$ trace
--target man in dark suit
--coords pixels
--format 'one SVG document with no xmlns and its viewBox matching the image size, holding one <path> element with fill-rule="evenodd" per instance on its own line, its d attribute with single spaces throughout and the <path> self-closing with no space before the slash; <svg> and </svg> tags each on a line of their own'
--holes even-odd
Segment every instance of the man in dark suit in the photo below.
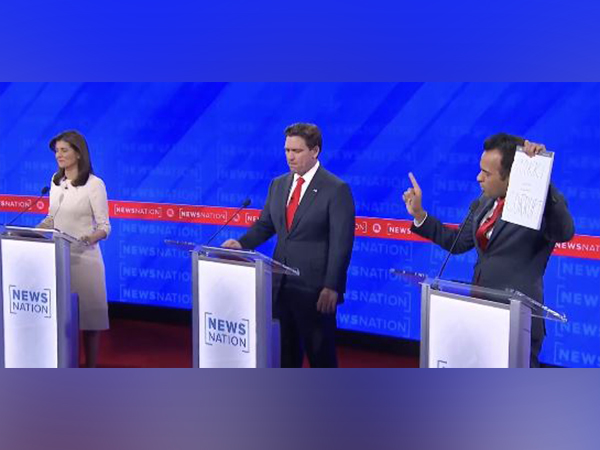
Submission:
<svg viewBox="0 0 600 450">
<path fill-rule="evenodd" d="M 354 238 L 355 224 L 355 208 L 352 194 L 348 185 L 321 166 L 318 160 L 322 147 L 322 137 L 319 129 L 316 125 L 299 123 L 289 126 L 285 131 L 285 153 L 291 172 L 275 179 L 271 182 L 266 203 L 259 219 L 241 239 L 225 241 L 224 247 L 233 248 L 254 249 L 276 234 L 277 243 L 273 258 L 289 267 L 298 268 L 301 275 L 297 277 L 273 277 L 273 316 L 281 322 L 281 357 L 282 367 L 301 367 L 305 350 L 312 367 L 338 367 L 335 345 L 336 315 L 337 305 L 343 301 Z"/>
<path fill-rule="evenodd" d="M 490 137 L 485 142 L 477 179 L 484 193 L 478 207 L 470 216 L 452 253 L 459 254 L 476 248 L 478 255 L 472 282 L 481 286 L 498 289 L 513 288 L 543 304 L 543 278 L 549 258 L 556 243 L 569 241 L 574 235 L 574 223 L 564 198 L 554 186 L 550 186 L 540 231 L 505 222 L 500 219 L 508 187 L 510 172 L 518 145 L 531 157 L 545 151 L 545 146 L 502 133 Z M 412 172 L 409 176 L 413 186 L 402 195 L 408 211 L 414 217 L 413 232 L 432 241 L 449 251 L 459 231 L 444 226 L 439 220 L 428 215 L 422 206 L 422 192 Z M 532 322 L 531 367 L 539 366 L 538 356 L 545 336 L 544 320 L 534 318 Z"/>
</svg>

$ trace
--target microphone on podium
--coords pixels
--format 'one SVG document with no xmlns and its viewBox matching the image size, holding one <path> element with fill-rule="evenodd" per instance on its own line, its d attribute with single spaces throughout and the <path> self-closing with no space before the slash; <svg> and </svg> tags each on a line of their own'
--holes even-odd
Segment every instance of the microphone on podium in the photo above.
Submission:
<svg viewBox="0 0 600 450">
<path fill-rule="evenodd" d="M 251 202 L 250 198 L 247 198 L 233 215 L 228 219 L 226 223 L 219 228 L 206 242 L 204 245 L 207 246 L 211 243 L 234 218 L 244 209 L 248 207 L 251 203 Z"/>
<path fill-rule="evenodd" d="M 469 220 L 472 215 L 478 208 L 481 202 L 481 198 L 480 198 L 473 201 L 470 206 L 469 210 L 469 214 L 460 227 L 458 232 L 446 257 L 436 278 L 436 279 L 440 279 L 448 263 L 453 251 L 457 244 L 466 224 Z"/>
<path fill-rule="evenodd" d="M 5 226 L 10 226 L 25 213 L 30 210 L 33 206 L 35 204 L 45 195 L 51 190 L 48 186 L 45 186 L 41 191 L 40 195 L 23 210 L 9 222 Z"/>
</svg>

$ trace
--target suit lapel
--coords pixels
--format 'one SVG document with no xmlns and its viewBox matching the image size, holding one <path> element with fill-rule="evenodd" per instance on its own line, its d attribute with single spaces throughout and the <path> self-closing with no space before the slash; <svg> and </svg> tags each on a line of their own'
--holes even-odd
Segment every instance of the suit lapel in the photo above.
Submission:
<svg viewBox="0 0 600 450">
<path fill-rule="evenodd" d="M 488 248 L 487 246 L 488 250 L 490 247 L 496 239 L 497 237 L 507 225 L 508 223 L 499 218 L 498 219 L 494 227 L 488 243 Z"/>
<path fill-rule="evenodd" d="M 282 213 L 280 222 L 281 228 L 286 234 L 288 233 L 287 228 L 286 218 L 287 212 L 287 201 L 289 197 L 294 178 L 294 174 L 290 173 L 284 180 L 283 184 L 284 184 L 283 194 L 280 200 L 281 204 L 281 209 Z"/>
<path fill-rule="evenodd" d="M 289 232 L 291 234 L 297 226 L 300 221 L 306 212 L 310 207 L 318 194 L 322 184 L 322 167 L 319 167 L 313 178 L 300 202 L 299 206 L 294 216 L 293 222 Z"/>
</svg>

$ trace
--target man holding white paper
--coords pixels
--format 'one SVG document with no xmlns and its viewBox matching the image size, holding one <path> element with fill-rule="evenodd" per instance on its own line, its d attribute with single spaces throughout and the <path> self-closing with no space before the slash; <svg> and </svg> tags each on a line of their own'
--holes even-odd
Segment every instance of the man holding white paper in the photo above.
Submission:
<svg viewBox="0 0 600 450">
<path fill-rule="evenodd" d="M 545 145 L 532 143 L 516 136 L 501 133 L 490 137 L 485 142 L 477 180 L 483 192 L 477 207 L 467 218 L 464 229 L 453 250 L 453 254 L 461 254 L 475 248 L 478 254 L 472 282 L 477 285 L 498 289 L 512 288 L 522 292 L 533 299 L 543 303 L 543 278 L 548 261 L 556 243 L 569 241 L 574 235 L 574 223 L 563 195 L 550 183 L 539 231 L 504 221 L 502 215 L 517 147 L 522 147 L 525 154 L 531 158 L 545 152 Z M 457 229 L 446 227 L 437 219 L 427 214 L 422 205 L 422 191 L 412 172 L 410 176 L 412 187 L 402 194 L 407 210 L 414 217 L 413 232 L 434 242 L 446 250 L 450 249 L 458 233 Z M 532 324 L 531 367 L 539 366 L 538 357 L 545 334 L 544 320 L 533 318 Z"/>
<path fill-rule="evenodd" d="M 527 153 L 523 147 L 518 147 L 514 159 L 510 173 L 510 180 L 501 219 L 504 221 L 536 230 L 540 230 L 544 216 L 547 196 L 549 190 L 554 154 L 550 152 L 541 151 L 544 146 L 540 146 L 533 157 Z"/>
</svg>

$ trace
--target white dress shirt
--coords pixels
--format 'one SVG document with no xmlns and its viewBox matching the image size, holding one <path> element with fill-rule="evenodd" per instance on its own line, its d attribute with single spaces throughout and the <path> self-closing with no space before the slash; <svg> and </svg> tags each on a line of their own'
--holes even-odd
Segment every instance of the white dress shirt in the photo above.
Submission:
<svg viewBox="0 0 600 450">
<path fill-rule="evenodd" d="M 302 199 L 314 177 L 317 171 L 320 166 L 320 162 L 318 160 L 317 163 L 305 174 L 301 177 L 304 179 L 304 184 L 302 185 L 299 203 L 300 204 Z M 296 187 L 297 182 L 300 177 L 298 174 L 294 174 L 294 179 L 288 196 L 287 205 L 289 205 L 292 195 Z"/>
<path fill-rule="evenodd" d="M 493 207 L 491 208 L 489 212 L 485 214 L 480 223 L 479 226 L 480 227 L 493 215 L 495 211 L 498 206 L 498 198 L 494 203 Z M 492 227 L 486 234 L 486 239 L 490 239 L 494 229 L 494 227 Z"/>
</svg>

